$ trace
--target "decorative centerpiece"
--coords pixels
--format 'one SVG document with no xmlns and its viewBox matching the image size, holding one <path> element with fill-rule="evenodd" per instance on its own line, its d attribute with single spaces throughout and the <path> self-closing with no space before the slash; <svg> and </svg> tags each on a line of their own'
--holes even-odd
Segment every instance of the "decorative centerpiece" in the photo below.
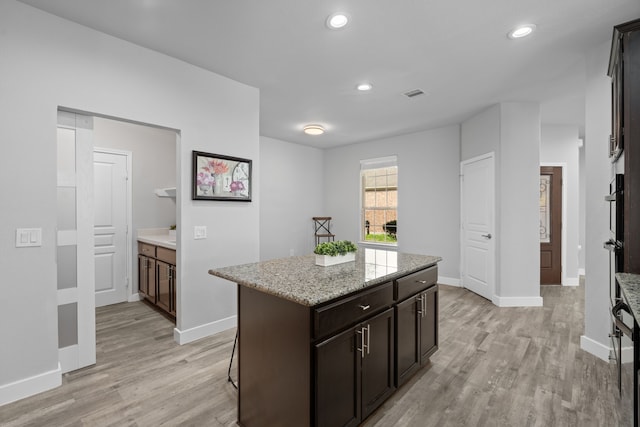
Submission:
<svg viewBox="0 0 640 427">
<path fill-rule="evenodd" d="M 315 249 L 316 259 L 315 264 L 321 266 L 329 266 L 348 262 L 355 261 L 355 253 L 357 250 L 357 246 L 350 241 L 344 240 L 345 241 L 326 242 L 318 244 Z"/>
</svg>

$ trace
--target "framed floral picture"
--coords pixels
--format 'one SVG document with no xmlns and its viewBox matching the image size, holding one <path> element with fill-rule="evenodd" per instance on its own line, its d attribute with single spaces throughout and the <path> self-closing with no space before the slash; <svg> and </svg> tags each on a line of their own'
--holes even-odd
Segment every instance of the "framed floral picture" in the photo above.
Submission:
<svg viewBox="0 0 640 427">
<path fill-rule="evenodd" d="M 251 178 L 252 164 L 251 160 L 203 152 L 193 150 L 193 161 L 192 200 L 251 201 Z"/>
</svg>

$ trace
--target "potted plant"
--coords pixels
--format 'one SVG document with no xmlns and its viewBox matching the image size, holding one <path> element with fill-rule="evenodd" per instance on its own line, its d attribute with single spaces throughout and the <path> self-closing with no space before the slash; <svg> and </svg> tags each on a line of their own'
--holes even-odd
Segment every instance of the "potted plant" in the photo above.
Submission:
<svg viewBox="0 0 640 427">
<path fill-rule="evenodd" d="M 345 240 L 343 241 L 326 242 L 318 244 L 314 250 L 316 257 L 316 265 L 327 266 L 354 261 L 355 259 L 355 253 L 357 250 L 357 246 L 350 241 Z"/>
</svg>

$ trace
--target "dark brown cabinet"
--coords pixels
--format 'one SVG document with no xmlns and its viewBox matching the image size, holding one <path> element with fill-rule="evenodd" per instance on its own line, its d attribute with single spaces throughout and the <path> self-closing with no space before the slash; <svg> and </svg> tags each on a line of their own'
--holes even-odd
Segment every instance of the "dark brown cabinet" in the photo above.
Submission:
<svg viewBox="0 0 640 427">
<path fill-rule="evenodd" d="M 414 366 L 401 369 L 410 371 L 403 378 L 418 370 L 437 348 L 437 266 L 432 266 L 391 281 L 366 287 L 359 291 L 312 306 L 305 305 L 243 285 L 238 285 L 238 349 L 239 382 L 238 425 L 355 426 L 360 424 L 396 390 L 398 364 L 397 357 L 410 353 Z"/>
<path fill-rule="evenodd" d="M 395 307 L 396 327 L 396 369 L 395 374 L 398 387 L 408 380 L 417 370 L 427 362 L 429 357 L 437 350 L 438 338 L 438 300 L 437 267 L 432 267 L 395 280 L 395 294 L 398 301 Z"/>
<path fill-rule="evenodd" d="M 155 285 L 156 279 L 156 259 L 145 255 L 139 254 L 138 257 L 138 280 L 140 296 L 154 304 L 156 303 L 156 289 Z"/>
<path fill-rule="evenodd" d="M 355 426 L 373 412 L 395 390 L 394 379 L 394 313 L 392 308 L 387 310 L 347 330 L 320 343 L 315 346 L 316 374 L 316 402 L 315 409 L 317 426 Z"/>
<path fill-rule="evenodd" d="M 139 244 L 138 267 L 138 280 L 140 296 L 175 319 L 176 309 L 176 254 L 175 250 L 140 242 Z"/>
</svg>

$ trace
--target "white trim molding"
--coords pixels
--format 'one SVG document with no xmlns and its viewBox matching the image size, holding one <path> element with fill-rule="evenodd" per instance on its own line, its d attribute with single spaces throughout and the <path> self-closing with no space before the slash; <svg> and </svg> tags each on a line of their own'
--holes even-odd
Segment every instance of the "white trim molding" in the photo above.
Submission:
<svg viewBox="0 0 640 427">
<path fill-rule="evenodd" d="M 566 277 L 564 283 L 563 281 L 563 286 L 579 286 L 579 277 Z"/>
<path fill-rule="evenodd" d="M 56 369 L 34 376 L 16 381 L 8 384 L 0 385 L 0 406 L 40 393 L 47 391 L 54 388 L 59 387 L 62 383 L 62 376 L 60 363 Z"/>
<path fill-rule="evenodd" d="M 217 333 L 233 328 L 237 326 L 237 316 L 235 315 L 226 318 L 185 330 L 180 330 L 176 327 L 174 330 L 174 340 L 181 345 L 189 343 L 208 336 L 214 335 Z"/>
<path fill-rule="evenodd" d="M 585 351 L 595 356 L 608 363 L 610 362 L 609 358 L 612 350 L 611 347 L 602 344 L 584 335 L 580 336 L 580 348 Z"/>
<path fill-rule="evenodd" d="M 442 276 L 438 276 L 438 283 L 440 284 L 458 287 L 461 287 L 461 283 L 460 279 L 453 278 Z"/>
<path fill-rule="evenodd" d="M 504 297 L 493 295 L 492 301 L 496 306 L 501 307 L 538 307 L 543 306 L 543 298 L 539 296 L 523 297 Z"/>
</svg>

